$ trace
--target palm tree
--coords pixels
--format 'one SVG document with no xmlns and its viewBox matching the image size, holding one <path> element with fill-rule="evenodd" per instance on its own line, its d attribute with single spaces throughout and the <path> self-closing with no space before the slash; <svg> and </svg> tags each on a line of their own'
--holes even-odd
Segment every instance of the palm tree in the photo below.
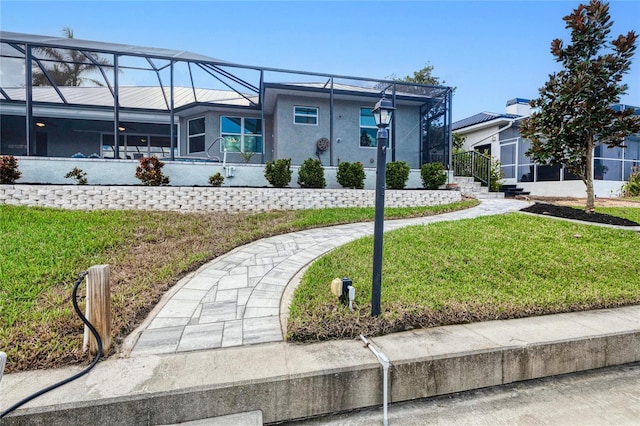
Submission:
<svg viewBox="0 0 640 426">
<path fill-rule="evenodd" d="M 95 53 L 77 50 L 48 47 L 41 47 L 34 50 L 35 55 L 40 59 L 41 65 L 39 66 L 46 68 L 47 73 L 55 85 L 60 86 L 80 86 L 87 83 L 91 83 L 98 86 L 104 86 L 103 82 L 95 79 L 84 76 L 99 69 L 98 65 L 112 66 L 111 62 Z M 33 86 L 48 86 L 52 84 L 41 69 L 34 69 L 33 76 Z M 66 38 L 73 39 L 74 37 L 73 29 L 65 27 L 62 31 Z"/>
</svg>

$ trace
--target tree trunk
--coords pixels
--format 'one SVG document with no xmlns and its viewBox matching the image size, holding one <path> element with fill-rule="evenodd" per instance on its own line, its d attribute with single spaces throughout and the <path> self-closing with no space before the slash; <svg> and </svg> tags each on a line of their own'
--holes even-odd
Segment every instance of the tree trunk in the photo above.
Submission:
<svg viewBox="0 0 640 426">
<path fill-rule="evenodd" d="M 588 213 L 593 213 L 595 212 L 593 180 L 593 158 L 594 144 L 593 137 L 589 135 L 589 140 L 587 141 L 586 154 L 585 181 L 587 198 L 585 211 Z"/>
</svg>

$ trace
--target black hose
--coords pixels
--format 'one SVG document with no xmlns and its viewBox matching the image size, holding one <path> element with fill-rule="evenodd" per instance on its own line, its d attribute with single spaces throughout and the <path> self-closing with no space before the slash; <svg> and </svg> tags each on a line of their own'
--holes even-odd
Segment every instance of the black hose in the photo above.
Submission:
<svg viewBox="0 0 640 426">
<path fill-rule="evenodd" d="M 76 374 L 68 378 L 47 387 L 29 396 L 18 402 L 0 414 L 0 418 L 4 417 L 21 406 L 34 399 L 50 391 L 66 384 L 86 374 L 96 365 L 100 358 L 102 353 L 102 342 L 98 332 L 82 313 L 77 304 L 77 290 L 87 274 L 85 270 L 84 272 L 80 273 L 75 283 L 73 290 L 72 300 L 74 308 L 77 314 L 92 333 L 96 339 L 98 348 L 96 356 L 92 363 L 88 367 Z"/>
</svg>

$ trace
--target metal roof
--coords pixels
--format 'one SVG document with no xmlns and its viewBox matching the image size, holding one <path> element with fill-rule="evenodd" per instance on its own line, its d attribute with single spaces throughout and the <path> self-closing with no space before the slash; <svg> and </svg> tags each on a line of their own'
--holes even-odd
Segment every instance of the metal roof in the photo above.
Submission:
<svg viewBox="0 0 640 426">
<path fill-rule="evenodd" d="M 503 119 L 510 120 L 517 119 L 523 116 L 512 114 L 501 114 L 486 112 L 482 112 L 458 121 L 454 122 L 452 125 L 452 130 L 455 131 L 464 128 L 479 124 L 489 122 L 498 119 Z"/>
<path fill-rule="evenodd" d="M 187 61 L 206 62 L 213 62 L 221 64 L 229 64 L 231 63 L 214 58 L 185 51 L 157 48 L 102 42 L 91 41 L 72 38 L 47 36 L 19 33 L 4 31 L 0 31 L 0 41 L 8 43 L 23 44 L 29 44 L 35 46 L 46 46 L 51 47 L 90 51 L 102 53 L 116 53 L 124 55 L 152 57 Z"/>
<path fill-rule="evenodd" d="M 258 97 L 254 95 L 246 95 L 246 98 L 233 91 L 195 88 L 196 100 L 194 96 L 194 90 L 189 87 L 174 87 L 174 107 L 179 108 L 196 103 L 205 103 L 222 104 L 230 106 L 250 107 L 258 103 Z M 169 88 L 165 88 L 164 94 L 162 87 L 142 87 L 120 86 L 118 92 L 120 107 L 128 108 L 161 110 L 166 111 L 170 109 L 167 104 L 169 97 Z M 76 87 L 60 86 L 59 89 L 69 104 L 105 107 L 113 107 L 114 99 L 108 87 Z M 33 86 L 33 102 L 64 104 L 53 87 L 47 86 Z M 26 90 L 22 88 L 6 88 L 5 91 L 12 101 L 24 101 L 26 97 Z M 254 101 L 253 105 L 247 98 Z"/>
</svg>

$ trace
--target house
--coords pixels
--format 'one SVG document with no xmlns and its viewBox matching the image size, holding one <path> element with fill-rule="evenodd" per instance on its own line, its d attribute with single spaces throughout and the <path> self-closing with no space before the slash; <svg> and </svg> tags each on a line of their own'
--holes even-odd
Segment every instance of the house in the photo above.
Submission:
<svg viewBox="0 0 640 426">
<path fill-rule="evenodd" d="M 188 160 L 261 164 L 277 158 L 291 158 L 294 165 L 300 165 L 308 158 L 317 158 L 326 166 L 335 166 L 344 161 L 360 161 L 367 167 L 376 167 L 376 128 L 371 109 L 383 95 L 392 100 L 396 109 L 390 132 L 387 161 L 405 161 L 414 169 L 429 161 L 450 164 L 452 88 L 373 79 L 243 65 L 182 51 L 16 33 L 1 31 L 0 39 L 0 155 L 55 158 L 80 157 L 137 161 L 142 156 L 156 155 L 168 161 Z M 73 65 L 83 68 L 83 84 L 78 86 L 59 81 L 59 74 Z"/>
<path fill-rule="evenodd" d="M 535 196 L 586 197 L 586 188 L 581 179 L 559 165 L 537 165 L 524 153 L 531 147 L 531 141 L 520 136 L 519 127 L 521 120 L 531 114 L 531 110 L 528 99 L 517 98 L 507 101 L 505 113 L 483 112 L 453 123 L 452 127 L 453 131 L 466 137 L 464 149 L 485 152 L 500 161 L 504 184 L 514 184 Z M 640 135 L 636 134 L 626 138 L 624 146 L 613 148 L 599 146 L 594 149 L 594 194 L 599 197 L 619 196 L 622 185 L 629 179 L 634 167 L 640 166 Z M 635 115 L 640 115 L 640 107 L 618 104 L 611 107 L 615 109 L 635 109 Z"/>
</svg>

